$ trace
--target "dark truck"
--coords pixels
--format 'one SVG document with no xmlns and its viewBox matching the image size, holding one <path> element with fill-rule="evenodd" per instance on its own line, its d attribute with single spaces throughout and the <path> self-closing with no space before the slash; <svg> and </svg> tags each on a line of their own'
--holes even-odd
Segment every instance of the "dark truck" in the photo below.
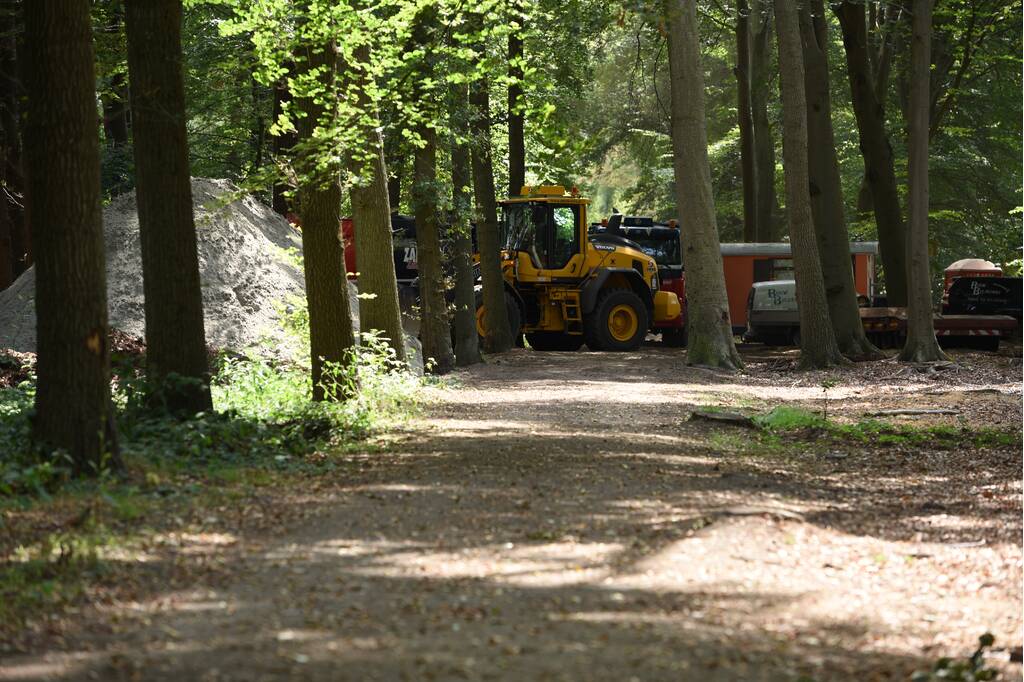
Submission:
<svg viewBox="0 0 1024 682">
<path fill-rule="evenodd" d="M 654 258 L 658 267 L 659 290 L 672 292 L 676 294 L 682 307 L 681 315 L 655 326 L 660 331 L 663 343 L 675 347 L 682 347 L 686 345 L 686 315 L 684 270 L 681 255 L 680 235 L 679 228 L 673 223 L 657 223 L 651 217 L 637 216 L 623 216 L 616 238 Z M 609 236 L 606 222 L 591 224 L 588 231 L 591 235 Z"/>
</svg>

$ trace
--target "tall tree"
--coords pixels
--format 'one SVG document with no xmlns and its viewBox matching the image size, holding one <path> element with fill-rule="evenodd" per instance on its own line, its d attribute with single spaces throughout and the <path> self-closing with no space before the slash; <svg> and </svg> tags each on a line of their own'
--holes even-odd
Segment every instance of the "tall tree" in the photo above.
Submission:
<svg viewBox="0 0 1024 682">
<path fill-rule="evenodd" d="M 24 131 L 31 229 L 38 248 L 36 263 L 37 377 L 33 431 L 36 441 L 67 451 L 78 473 L 97 473 L 109 452 L 117 463 L 117 438 L 110 395 L 110 367 L 104 254 L 99 171 L 99 141 L 89 0 L 68 0 L 64 2 L 24 2 L 26 60 L 24 64 L 28 105 Z"/>
<path fill-rule="evenodd" d="M 24 218 L 23 201 L 24 180 L 21 168 L 21 150 L 19 102 L 21 80 L 18 73 L 17 59 L 18 5 L 12 0 L 0 1 L 0 187 L 2 191 L 0 198 L 0 290 L 6 287 L 27 268 L 28 246 L 29 242 Z"/>
<path fill-rule="evenodd" d="M 898 306 L 906 304 L 906 228 L 903 217 L 895 174 L 893 153 L 886 127 L 886 115 L 884 102 L 879 100 L 876 92 L 869 51 L 864 4 L 853 0 L 845 0 L 832 6 L 840 22 L 854 109 L 857 121 L 861 148 L 877 227 L 889 304 Z"/>
<path fill-rule="evenodd" d="M 939 347 L 934 330 L 933 321 L 928 246 L 929 180 L 928 178 L 931 98 L 930 91 L 932 9 L 933 0 L 913 0 L 912 10 L 911 73 L 909 149 L 909 206 L 910 226 L 908 238 L 909 270 L 908 276 L 907 337 L 905 345 L 900 354 L 901 361 L 926 362 L 947 359 Z"/>
<path fill-rule="evenodd" d="M 212 408 L 191 187 L 181 55 L 182 0 L 152 0 L 142 3 L 133 1 L 127 5 L 126 23 L 133 120 L 136 185 L 142 259 L 147 351 L 146 359 L 149 400 L 158 401 L 173 412 L 192 414 Z"/>
<path fill-rule="evenodd" d="M 431 42 L 437 23 L 436 8 L 425 7 L 414 22 L 413 38 L 423 55 L 419 61 L 414 88 L 414 101 L 421 102 L 421 120 L 416 132 L 421 143 L 416 149 L 414 163 L 413 205 L 416 221 L 417 251 L 421 322 L 421 332 L 424 360 L 434 360 L 427 366 L 433 374 L 448 373 L 455 365 L 447 307 L 438 220 L 437 147 L 437 132 L 432 122 L 438 118 L 439 113 L 434 106 L 438 93 L 432 91 L 428 85 L 436 82 L 437 53 Z"/>
<path fill-rule="evenodd" d="M 292 99 L 292 95 L 288 85 L 288 78 L 294 75 L 294 63 L 287 63 L 286 68 L 286 75 L 273 83 L 272 126 L 271 131 L 271 149 L 274 161 L 279 167 L 283 165 L 285 158 L 297 141 L 295 130 L 279 130 L 273 127 L 284 117 L 288 118 Z M 276 173 L 272 189 L 272 209 L 282 216 L 287 216 L 295 211 L 288 194 L 288 185 L 278 177 L 281 173 Z"/>
<path fill-rule="evenodd" d="M 683 250 L 687 271 L 688 364 L 733 368 L 742 367 L 742 361 L 735 347 L 732 331 L 712 193 L 710 167 L 708 159 L 703 77 L 695 2 L 688 0 L 666 0 L 665 11 L 668 21 L 668 57 L 671 80 L 671 128 L 678 215 L 688 218 L 682 234 Z"/>
<path fill-rule="evenodd" d="M 364 295 L 359 301 L 361 331 L 379 330 L 400 361 L 407 359 L 398 297 L 387 172 L 377 106 L 370 96 L 370 76 L 361 64 L 367 63 L 371 56 L 368 47 L 356 51 L 361 63 L 348 65 L 349 79 L 357 93 L 358 106 L 363 115 L 355 122 L 362 133 L 365 153 L 354 155 L 350 167 L 351 173 L 358 178 L 350 190 L 355 231 L 355 244 L 360 293 Z"/>
<path fill-rule="evenodd" d="M 830 321 L 809 193 L 808 146 L 808 115 L 798 10 L 793 0 L 774 0 L 775 20 L 778 43 L 783 115 L 783 160 L 786 190 L 786 204 L 799 305 L 801 352 L 801 366 L 805 368 L 823 368 L 843 362 Z"/>
<path fill-rule="evenodd" d="M 100 96 L 103 114 L 103 124 L 107 145 L 115 149 L 127 147 L 129 140 L 128 115 L 128 84 L 122 68 L 115 68 L 107 88 L 103 89 Z M 124 19 L 124 8 L 120 0 L 112 0 L 107 4 L 106 23 L 102 28 L 103 32 L 111 36 L 118 42 L 122 30 Z"/>
<path fill-rule="evenodd" d="M 522 33 L 524 29 L 524 16 L 521 0 L 512 0 L 512 29 L 508 38 L 508 69 L 509 73 L 508 104 L 509 195 L 517 195 L 525 182 L 525 156 L 524 115 L 522 97 L 524 47 Z"/>
<path fill-rule="evenodd" d="M 859 313 L 843 203 L 842 188 L 832 122 L 828 54 L 828 29 L 823 0 L 811 0 L 800 8 L 800 28 L 803 50 L 804 78 L 807 106 L 808 161 L 810 197 L 829 315 L 840 351 L 848 358 L 879 358 L 878 350 L 867 340 Z"/>
<path fill-rule="evenodd" d="M 750 0 L 749 9 L 748 29 L 750 45 L 749 58 L 750 103 L 754 145 L 753 149 L 756 184 L 756 230 L 755 241 L 770 242 L 775 240 L 775 215 L 778 207 L 775 187 L 776 169 L 775 144 L 768 107 L 771 90 L 772 64 L 772 23 L 771 0 Z"/>
<path fill-rule="evenodd" d="M 740 137 L 742 193 L 743 199 L 743 241 L 752 242 L 757 240 L 758 229 L 757 220 L 757 169 L 754 151 L 754 132 L 751 105 L 750 58 L 750 12 L 747 0 L 736 0 L 736 64 L 734 71 L 737 82 L 737 112 Z"/>
<path fill-rule="evenodd" d="M 500 257 L 497 211 L 491 147 L 491 128 L 489 82 L 486 73 L 482 72 L 470 85 L 470 101 L 473 111 L 471 125 L 472 137 L 471 158 L 474 192 L 477 210 L 477 231 L 483 292 L 485 338 L 484 349 L 490 353 L 506 352 L 512 347 L 514 330 L 509 329 L 508 315 Z M 475 12 L 471 15 L 472 27 L 479 36 L 483 31 L 483 17 Z M 485 48 L 480 43 L 477 47 L 478 54 L 482 54 Z"/>
<path fill-rule="evenodd" d="M 304 116 L 299 121 L 299 143 L 302 155 L 299 194 L 302 228 L 303 258 L 309 319 L 313 398 L 317 401 L 344 399 L 331 381 L 329 365 L 343 366 L 347 359 L 347 352 L 354 344 L 340 230 L 341 187 L 339 181 L 340 168 L 335 160 L 324 162 L 318 146 L 331 141 L 322 139 L 331 120 L 326 108 L 326 99 L 315 89 L 294 93 Z M 333 92 L 333 81 L 336 77 L 337 57 L 335 45 L 330 42 L 322 45 L 308 45 L 302 51 L 301 75 L 307 80 L 313 80 L 326 92 Z"/>
<path fill-rule="evenodd" d="M 451 160 L 453 217 L 452 221 L 453 241 L 452 249 L 455 274 L 455 285 L 453 330 L 456 365 L 463 367 L 481 362 L 475 318 L 475 277 L 472 259 L 473 248 L 470 222 L 472 195 L 471 185 L 470 152 L 467 141 L 469 136 L 468 88 L 462 84 L 453 84 L 450 88 L 450 117 L 452 131 L 451 150 Z"/>
</svg>

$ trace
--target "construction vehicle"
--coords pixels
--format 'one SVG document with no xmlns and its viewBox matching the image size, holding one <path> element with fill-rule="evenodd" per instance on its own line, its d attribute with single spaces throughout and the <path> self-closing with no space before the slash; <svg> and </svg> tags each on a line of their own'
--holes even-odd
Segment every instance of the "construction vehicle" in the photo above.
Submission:
<svg viewBox="0 0 1024 682">
<path fill-rule="evenodd" d="M 520 195 L 502 202 L 502 270 L 513 336 L 524 334 L 529 345 L 538 351 L 574 351 L 586 344 L 590 350 L 629 351 L 639 348 L 649 330 L 664 321 L 677 318 L 681 312 L 679 298 L 672 292 L 660 291 L 657 261 L 621 233 L 621 215 L 613 215 L 604 234 L 588 235 L 587 208 L 590 201 L 556 184 L 522 188 Z M 482 337 L 485 333 L 485 317 L 482 297 L 478 295 L 477 326 Z"/>
</svg>

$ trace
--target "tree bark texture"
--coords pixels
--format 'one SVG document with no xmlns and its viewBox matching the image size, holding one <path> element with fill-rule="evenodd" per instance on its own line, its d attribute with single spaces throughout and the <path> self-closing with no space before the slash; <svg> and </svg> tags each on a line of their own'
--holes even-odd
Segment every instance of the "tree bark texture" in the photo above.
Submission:
<svg viewBox="0 0 1024 682">
<path fill-rule="evenodd" d="M 472 259 L 473 249 L 470 219 L 472 208 L 470 153 L 466 140 L 469 131 L 468 120 L 468 89 L 462 85 L 452 85 L 451 90 L 451 107 L 450 118 L 453 130 L 451 157 L 453 218 L 452 222 L 455 283 L 453 334 L 455 342 L 454 349 L 457 366 L 464 367 L 481 362 L 475 316 L 475 277 Z"/>
<path fill-rule="evenodd" d="M 391 224 L 391 209 L 388 196 L 387 175 L 383 153 L 383 143 L 379 130 L 367 130 L 367 145 L 374 152 L 366 171 L 370 178 L 364 178 L 365 184 L 354 185 L 350 191 L 352 207 L 359 288 L 360 293 L 370 295 L 359 300 L 361 331 L 379 330 L 400 361 L 407 361 L 398 295 Z"/>
<path fill-rule="evenodd" d="M 18 42 L 16 36 L 19 32 L 18 3 L 14 0 L 1 0 L 0 5 L 0 187 L 2 191 L 0 198 L 0 290 L 4 289 L 30 265 L 30 240 L 25 218 L 24 201 L 24 176 L 22 168 L 22 153 L 19 102 L 23 95 L 18 66 Z"/>
<path fill-rule="evenodd" d="M 341 189 L 339 182 L 339 169 L 331 166 L 320 177 L 309 175 L 301 179 L 300 198 L 304 268 L 309 319 L 313 396 L 316 401 L 345 399 L 331 381 L 329 365 L 342 366 L 348 359 L 347 352 L 355 345 L 344 265 L 340 226 Z M 321 79 L 333 79 L 337 63 L 334 45 L 329 44 L 321 47 L 310 47 L 305 50 L 303 69 L 322 69 Z M 307 116 L 300 120 L 299 131 L 300 142 L 311 142 L 324 110 L 310 98 L 302 98 L 300 105 Z M 316 153 L 316 144 L 311 144 L 305 153 Z M 313 168 L 315 164 L 307 163 L 304 167 Z"/>
<path fill-rule="evenodd" d="M 687 360 L 689 364 L 731 368 L 743 367 L 734 343 L 713 201 L 710 168 L 707 150 L 704 86 L 695 3 L 689 0 L 667 0 L 665 7 L 669 28 L 668 49 L 671 84 L 671 123 L 675 185 L 679 216 L 685 217 L 682 241 L 686 271 L 688 343 Z"/>
<path fill-rule="evenodd" d="M 775 0 L 775 19 L 778 43 L 783 117 L 783 158 L 786 192 L 786 205 L 799 305 L 801 352 L 801 366 L 805 368 L 820 368 L 827 367 L 843 362 L 830 320 L 809 195 L 807 105 L 798 11 L 792 0 Z"/>
<path fill-rule="evenodd" d="M 391 135 L 384 135 L 384 155 L 385 165 L 388 171 L 387 188 L 390 208 L 392 212 L 401 213 L 400 206 L 402 194 L 404 160 L 402 156 L 402 146 L 400 136 L 396 133 Z"/>
<path fill-rule="evenodd" d="M 424 124 L 417 132 L 425 144 L 416 150 L 414 164 L 413 203 L 417 229 L 417 246 L 421 325 L 421 336 L 425 366 L 430 373 L 444 374 L 452 370 L 455 365 L 446 301 L 437 209 L 436 144 L 436 131 Z"/>
<path fill-rule="evenodd" d="M 115 466 L 119 464 L 114 416 L 111 400 L 104 248 L 100 194 L 98 121 L 95 103 L 95 80 L 89 0 L 68 0 L 64 2 L 29 2 L 24 4 L 26 39 L 25 75 L 29 102 L 24 132 L 32 233 L 39 250 L 36 262 L 37 376 L 33 433 L 39 443 L 68 452 L 78 473 L 98 473 L 109 453 Z"/>
<path fill-rule="evenodd" d="M 832 122 L 828 60 L 828 32 L 823 0 L 813 0 L 800 9 L 800 30 L 803 48 L 804 80 L 807 103 L 808 160 L 810 199 L 830 320 L 840 350 L 847 358 L 879 358 L 878 350 L 867 340 L 859 312 L 843 204 L 842 188 Z"/>
<path fill-rule="evenodd" d="M 483 290 L 485 338 L 484 349 L 491 353 L 506 352 L 512 347 L 514 330 L 509 329 L 500 256 L 497 209 L 490 138 L 491 124 L 489 98 L 489 83 L 485 74 L 470 86 L 470 101 L 473 112 L 471 123 L 472 137 L 471 158 L 474 192 L 477 210 L 477 232 Z M 481 15 L 474 15 L 474 22 L 478 28 L 482 22 Z"/>
<path fill-rule="evenodd" d="M 173 413 L 189 414 L 212 409 L 195 229 L 189 165 L 181 49 L 182 0 L 151 0 L 127 4 L 126 23 L 133 117 L 136 188 L 140 229 L 147 350 L 146 356 L 148 400 L 162 404 Z"/>
<path fill-rule="evenodd" d="M 273 89 L 272 122 L 276 123 L 292 101 L 292 97 L 286 77 L 275 83 Z M 279 173 L 283 165 L 285 155 L 293 148 L 297 140 L 297 134 L 293 132 L 282 133 L 272 136 L 271 148 Z M 287 194 L 289 187 L 284 181 L 277 179 L 274 183 L 272 189 L 272 207 L 274 211 L 283 216 L 297 212 Z M 289 63 L 289 73 L 294 72 L 294 64 Z"/>
<path fill-rule="evenodd" d="M 753 242 L 757 240 L 757 187 L 756 164 L 754 154 L 754 135 L 750 96 L 750 63 L 749 8 L 747 0 L 736 0 L 736 37 L 737 57 L 734 71 L 737 82 L 737 102 L 738 124 L 740 135 L 742 195 L 744 219 L 743 226 L 743 242 Z"/>
<path fill-rule="evenodd" d="M 914 362 L 929 362 L 947 359 L 937 342 L 933 322 L 928 242 L 929 185 L 930 89 L 932 0 L 913 0 L 911 55 L 911 76 L 908 165 L 909 179 L 909 209 L 910 225 L 908 233 L 907 250 L 909 257 L 908 281 L 907 330 L 906 343 L 900 354 L 900 360 Z"/>
<path fill-rule="evenodd" d="M 510 81 L 508 88 L 508 138 L 509 160 L 509 181 L 508 192 L 510 196 L 519 194 L 522 186 L 526 184 L 525 175 L 525 158 L 524 117 L 522 97 L 522 86 L 523 72 L 521 61 L 524 57 L 524 51 L 522 34 L 524 21 L 521 3 L 517 0 L 512 1 L 513 21 L 518 25 L 510 33 L 508 39 L 508 69 Z"/>
<path fill-rule="evenodd" d="M 129 97 L 128 84 L 122 72 L 119 71 L 112 76 L 108 91 L 104 92 L 101 97 L 101 102 L 103 114 L 103 125 L 107 146 L 114 148 L 122 148 L 128 145 L 129 141 L 128 116 L 128 101 Z M 102 29 L 109 34 L 116 35 L 121 31 L 124 17 L 124 6 L 116 0 L 110 4 L 110 23 Z"/>
<path fill-rule="evenodd" d="M 775 224 L 778 207 L 775 185 L 776 169 L 775 143 L 768 111 L 768 102 L 771 92 L 772 62 L 772 13 L 769 0 L 750 0 L 748 27 L 750 42 L 749 58 L 750 98 L 751 114 L 754 142 L 754 159 L 756 183 L 756 229 L 755 242 L 771 242 L 777 239 Z"/>
<path fill-rule="evenodd" d="M 884 104 L 877 99 L 867 40 L 864 4 L 847 0 L 833 7 L 840 21 L 853 103 L 860 139 L 860 145 L 873 204 L 889 305 L 900 306 L 906 304 L 906 230 L 898 193 L 892 149 L 885 126 L 886 118 Z"/>
<path fill-rule="evenodd" d="M 379 117 L 376 106 L 367 94 L 367 73 L 358 65 L 352 65 L 347 78 L 356 90 L 359 103 L 372 125 L 362 125 L 366 153 L 362 158 L 354 157 L 350 164 L 350 174 L 361 179 L 350 190 L 352 205 L 355 244 L 360 294 L 366 294 L 359 302 L 361 332 L 379 330 L 399 360 L 407 362 L 406 352 L 397 287 L 387 169 L 384 153 L 384 141 L 378 125 Z M 362 64 L 370 59 L 369 49 L 358 52 Z"/>
</svg>

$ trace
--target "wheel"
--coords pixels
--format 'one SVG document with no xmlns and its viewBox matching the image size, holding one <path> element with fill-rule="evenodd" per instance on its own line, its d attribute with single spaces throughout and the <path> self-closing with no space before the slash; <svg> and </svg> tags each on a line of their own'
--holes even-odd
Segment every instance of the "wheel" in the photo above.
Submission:
<svg viewBox="0 0 1024 682">
<path fill-rule="evenodd" d="M 594 350 L 617 351 L 630 351 L 638 349 L 644 341 L 648 328 L 648 314 L 646 306 L 637 294 L 627 289 L 613 289 L 600 293 L 595 309 L 584 319 L 584 328 L 587 345 Z"/>
<path fill-rule="evenodd" d="M 687 346 L 687 331 L 685 326 L 678 328 L 667 328 L 662 331 L 662 342 L 666 347 L 681 348 Z"/>
<path fill-rule="evenodd" d="M 583 335 L 572 335 L 555 332 L 536 332 L 526 334 L 526 339 L 534 350 L 541 351 L 578 351 L 584 342 Z"/>
<path fill-rule="evenodd" d="M 521 312 L 515 298 L 507 290 L 504 293 L 509 325 L 512 336 L 512 342 L 513 346 L 522 347 L 521 342 L 522 337 L 521 328 Z M 485 326 L 485 308 L 483 304 L 482 292 L 476 292 L 476 325 L 481 347 L 483 349 L 486 335 Z"/>
</svg>

